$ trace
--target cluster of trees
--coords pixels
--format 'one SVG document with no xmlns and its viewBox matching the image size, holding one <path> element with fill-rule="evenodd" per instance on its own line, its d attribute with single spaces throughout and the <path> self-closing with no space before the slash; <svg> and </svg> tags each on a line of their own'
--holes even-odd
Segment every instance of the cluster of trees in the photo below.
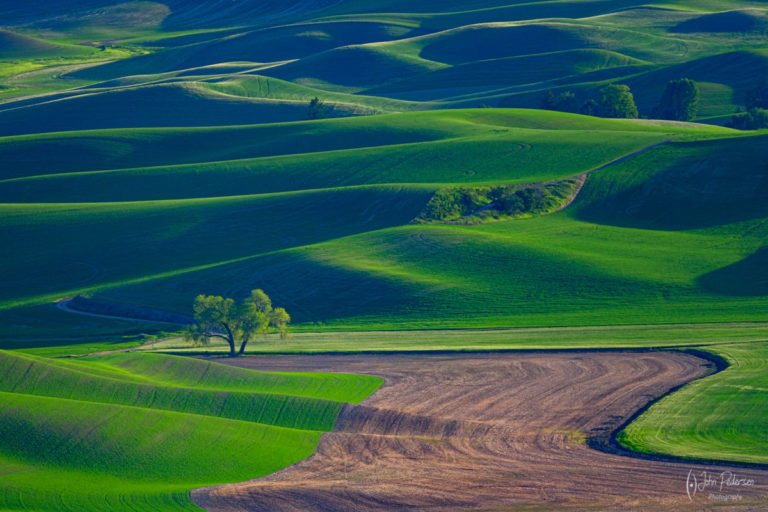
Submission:
<svg viewBox="0 0 768 512">
<path fill-rule="evenodd" d="M 746 112 L 742 113 L 738 113 L 732 117 L 731 126 L 738 129 L 752 130 L 759 129 L 768 128 L 768 83 L 763 79 L 756 87 L 747 91 L 744 98 L 744 107 Z"/>
<path fill-rule="evenodd" d="M 619 84 L 609 84 L 599 89 L 596 97 L 588 99 L 581 104 L 572 91 L 564 91 L 557 94 L 550 90 L 546 92 L 542 105 L 543 109 L 585 114 L 596 116 L 616 118 L 638 118 L 638 111 L 633 96 L 628 86 Z"/>
<path fill-rule="evenodd" d="M 438 190 L 426 205 L 421 217 L 430 220 L 448 220 L 462 217 L 470 215 L 477 210 L 488 204 L 486 197 L 482 190 L 478 188 L 468 187 L 459 187 L 457 188 L 447 188 Z"/>
<path fill-rule="evenodd" d="M 597 94 L 581 103 L 572 91 L 564 91 L 557 94 L 550 90 L 546 92 L 541 106 L 546 109 L 612 118 L 639 118 L 639 113 L 629 86 L 621 84 L 609 84 L 597 90 Z M 673 80 L 668 83 L 658 105 L 653 112 L 653 118 L 683 121 L 689 121 L 695 118 L 698 111 L 699 99 L 699 89 L 695 82 L 686 78 Z"/>
<path fill-rule="evenodd" d="M 563 180 L 558 182 L 541 185 L 506 185 L 486 187 L 453 187 L 438 190 L 427 204 L 418 221 L 450 221 L 461 219 L 468 221 L 481 221 L 488 217 L 513 216 L 526 216 L 544 214 L 555 210 L 571 197 L 578 185 L 578 180 Z"/>
<path fill-rule="evenodd" d="M 499 187 L 491 191 L 489 198 L 493 200 L 493 204 L 495 208 L 500 214 L 512 216 L 527 214 L 534 214 L 543 213 L 555 208 L 563 197 L 559 196 L 551 186 L 544 186 L 542 187 L 530 187 L 514 190 L 514 187 Z"/>
<path fill-rule="evenodd" d="M 548 110 L 577 113 L 582 109 L 574 93 L 570 91 L 564 91 L 556 94 L 551 90 L 547 90 L 544 98 L 542 101 L 542 108 Z"/>
<path fill-rule="evenodd" d="M 202 295 L 197 296 L 193 305 L 195 323 L 189 326 L 185 332 L 185 338 L 199 344 L 208 344 L 212 338 L 223 339 L 228 343 L 231 357 L 242 355 L 248 342 L 258 334 L 266 334 L 271 326 L 277 329 L 284 340 L 288 335 L 287 327 L 290 322 L 290 316 L 283 307 L 273 308 L 272 302 L 268 295 L 260 289 L 251 291 L 249 296 L 239 303 L 230 298 Z"/>
</svg>

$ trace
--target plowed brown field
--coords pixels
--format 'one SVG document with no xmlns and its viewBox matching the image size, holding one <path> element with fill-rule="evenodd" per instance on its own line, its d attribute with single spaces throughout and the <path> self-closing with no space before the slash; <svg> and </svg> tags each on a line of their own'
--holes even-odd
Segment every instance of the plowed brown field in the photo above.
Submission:
<svg viewBox="0 0 768 512">
<path fill-rule="evenodd" d="M 333 432 L 324 435 L 314 456 L 272 475 L 252 481 L 194 490 L 191 496 L 198 505 L 210 511 L 370 511 L 645 510 L 745 510 L 768 510 L 768 471 L 640 459 L 594 450 L 584 441 L 592 436 L 603 437 L 654 397 L 710 371 L 704 360 L 682 353 L 572 352 L 568 353 L 305 356 L 249 357 L 224 362 L 255 369 L 346 372 L 381 375 L 386 383 L 361 405 L 345 407 Z M 724 487 L 709 484 L 689 496 L 687 485 L 690 470 L 701 485 L 704 471 L 719 483 L 723 470 L 754 481 L 754 486 Z"/>
</svg>

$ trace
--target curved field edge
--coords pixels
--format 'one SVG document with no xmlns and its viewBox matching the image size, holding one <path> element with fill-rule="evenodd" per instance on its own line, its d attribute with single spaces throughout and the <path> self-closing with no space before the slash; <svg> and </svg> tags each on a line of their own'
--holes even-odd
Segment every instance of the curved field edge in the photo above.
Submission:
<svg viewBox="0 0 768 512">
<path fill-rule="evenodd" d="M 198 510 L 189 499 L 188 491 L 199 486 L 239 481 L 271 473 L 306 458 L 314 452 L 322 432 L 331 430 L 344 403 L 358 403 L 381 385 L 381 378 L 346 374 L 263 372 L 236 368 L 213 362 L 156 354 L 120 354 L 78 359 L 51 359 L 3 351 L 0 355 L 0 436 L 1 510 Z"/>
<path fill-rule="evenodd" d="M 301 369 L 308 365 L 393 376 L 381 393 L 375 393 L 363 407 L 350 409 L 333 434 L 323 438 L 318 455 L 276 476 L 192 494 L 196 501 L 215 511 L 217 497 L 232 507 L 235 501 L 244 509 L 271 510 L 270 504 L 290 496 L 309 510 L 328 508 L 347 510 L 340 502 L 365 504 L 359 509 L 378 510 L 376 504 L 391 503 L 393 508 L 427 509 L 434 502 L 443 510 L 495 509 L 528 509 L 519 505 L 520 495 L 533 486 L 533 500 L 559 503 L 551 507 L 585 510 L 584 502 L 576 506 L 556 494 L 543 497 L 535 492 L 540 481 L 567 481 L 569 488 L 596 509 L 618 509 L 617 498 L 626 500 L 624 509 L 665 510 L 676 508 L 670 501 L 677 497 L 682 505 L 689 503 L 679 479 L 690 469 L 686 464 L 632 459 L 600 453 L 584 443 L 584 436 L 615 428 L 615 419 L 630 416 L 645 403 L 672 387 L 706 374 L 701 357 L 669 351 L 621 351 L 615 352 L 575 350 L 477 354 L 439 353 L 431 356 L 351 355 L 244 359 L 232 363 L 257 368 Z M 459 458 L 433 447 L 440 437 L 462 436 L 459 428 L 443 428 L 466 419 L 499 422 L 516 446 L 513 450 L 480 450 L 477 464 L 463 458 L 470 450 L 462 443 Z M 358 456 L 359 445 L 353 438 L 356 434 L 392 434 L 398 447 L 406 444 L 399 436 L 429 435 L 428 447 L 413 445 L 406 455 L 394 456 L 377 444 L 379 456 L 372 459 L 368 449 Z M 436 423 L 395 422 L 385 415 L 374 420 L 376 408 L 387 412 L 404 411 L 421 419 L 431 418 Z M 463 433 L 484 448 L 483 437 L 495 444 L 504 434 L 481 433 Z M 602 384 L 585 385 L 591 365 L 599 366 Z M 475 361 L 461 372 L 454 366 L 434 368 L 450 361 Z M 445 473 L 453 469 L 464 485 L 440 487 L 443 481 L 456 481 Z M 655 507 L 646 506 L 650 488 L 665 504 Z M 534 358 L 550 371 L 536 371 L 525 364 Z M 481 377 L 492 362 L 499 363 L 500 372 Z M 606 390 L 626 392 L 627 386 L 634 390 L 631 396 L 608 395 Z M 429 385 L 446 390 L 431 390 L 424 401 L 419 395 Z M 502 495 L 511 498 L 516 506 L 502 507 Z M 651 361 L 643 377 L 633 372 Z M 633 486 L 615 488 L 634 475 Z M 436 379 L 418 379 L 420 372 L 434 374 Z M 477 489 L 497 489 L 497 494 L 477 493 Z M 469 394 L 465 408 L 454 403 Z M 567 361 L 571 371 L 551 362 Z M 585 489 L 587 482 L 595 482 L 600 489 Z M 449 500 L 460 491 L 459 506 Z M 498 464 L 505 464 L 513 473 L 502 472 Z M 493 469 L 481 474 L 483 461 Z M 665 371 L 675 366 L 675 378 Z M 406 463 L 415 465 L 417 471 L 410 472 Z M 205 495 L 214 501 L 197 501 Z M 612 478 L 599 477 L 607 470 Z M 423 467 L 430 467 L 430 473 L 423 475 Z M 411 487 L 411 478 L 421 479 Z M 531 384 L 527 377 L 538 381 L 538 385 Z M 352 472 L 344 473 L 351 461 Z M 462 393 L 461 384 L 471 387 Z M 472 467 L 472 478 L 465 468 Z M 572 398 L 562 400 L 566 392 Z M 604 498 L 607 503 L 593 503 Z"/>
<path fill-rule="evenodd" d="M 680 351 L 702 358 L 714 371 L 706 377 L 674 388 L 655 398 L 620 425 L 612 424 L 603 436 L 589 440 L 591 446 L 603 451 L 658 460 L 721 463 L 764 467 L 768 465 L 764 426 L 768 420 L 768 412 L 762 407 L 768 395 L 768 376 L 759 372 L 768 365 L 768 326 L 763 323 L 711 324 L 636 326 L 610 326 L 476 330 L 334 333 L 296 333 L 287 346 L 252 346 L 250 354 L 298 354 L 307 353 L 364 354 L 385 353 L 416 354 L 490 352 L 528 352 L 657 350 Z M 180 353 L 201 353 L 199 349 L 184 349 L 178 340 L 170 339 L 152 348 Z M 211 351 L 222 350 L 212 346 Z"/>
<path fill-rule="evenodd" d="M 768 420 L 768 412 L 764 406 L 768 395 L 768 374 L 764 371 L 768 363 L 768 342 L 756 343 L 741 343 L 700 347 L 699 354 L 719 362 L 719 371 L 707 378 L 696 380 L 660 398 L 616 432 L 614 439 L 618 446 L 645 456 L 712 463 L 721 462 L 743 464 L 764 467 L 768 466 L 768 454 L 765 449 L 768 439 L 764 426 Z"/>
</svg>

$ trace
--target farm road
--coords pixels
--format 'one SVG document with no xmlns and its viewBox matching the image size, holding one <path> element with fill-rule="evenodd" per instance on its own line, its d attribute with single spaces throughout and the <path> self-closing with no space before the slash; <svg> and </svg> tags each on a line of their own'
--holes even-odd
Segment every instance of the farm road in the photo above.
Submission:
<svg viewBox="0 0 768 512">
<path fill-rule="evenodd" d="M 584 439 L 609 432 L 648 402 L 671 388 L 709 373 L 704 361 L 689 354 L 665 352 L 566 352 L 561 353 L 305 356 L 249 357 L 225 362 L 254 369 L 347 372 L 384 376 L 385 384 L 361 405 L 345 407 L 333 433 L 324 434 L 314 456 L 270 476 L 242 483 L 193 490 L 192 500 L 209 511 L 365 511 L 660 510 L 768 510 L 768 471 L 640 459 L 596 451 Z M 702 480 L 702 470 L 714 477 L 729 469 L 740 478 L 754 479 L 754 486 L 722 491 L 710 488 L 689 495 L 686 488 L 690 470 Z M 722 503 L 715 495 L 741 496 L 739 501 Z"/>
</svg>

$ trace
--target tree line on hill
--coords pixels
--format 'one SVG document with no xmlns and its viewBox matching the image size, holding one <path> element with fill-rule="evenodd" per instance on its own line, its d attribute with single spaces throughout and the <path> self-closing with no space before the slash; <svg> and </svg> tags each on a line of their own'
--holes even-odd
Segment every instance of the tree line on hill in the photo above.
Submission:
<svg viewBox="0 0 768 512">
<path fill-rule="evenodd" d="M 562 91 L 557 94 L 550 89 L 546 91 L 542 103 L 543 109 L 610 118 L 622 118 L 635 119 L 640 116 L 630 89 L 626 84 L 608 84 L 599 89 L 594 96 L 581 103 L 572 91 Z M 651 113 L 650 118 L 679 121 L 693 121 L 699 110 L 700 92 L 696 81 L 686 78 L 669 81 L 657 105 Z M 756 87 L 747 91 L 745 95 L 743 113 L 741 108 L 732 118 L 728 126 L 744 130 L 768 128 L 768 82 L 762 80 Z M 326 118 L 326 104 L 316 96 L 308 104 L 307 119 L 312 120 Z"/>
<path fill-rule="evenodd" d="M 639 113 L 630 89 L 627 85 L 619 84 L 608 84 L 599 89 L 594 97 L 580 103 L 574 93 L 570 91 L 564 91 L 556 94 L 551 90 L 546 91 L 542 104 L 543 109 L 576 113 L 611 118 L 625 118 L 634 119 L 639 117 Z M 686 78 L 678 80 L 673 80 L 668 83 L 662 96 L 652 115 L 655 118 L 682 121 L 689 121 L 693 119 L 698 111 L 699 97 L 699 89 L 695 82 Z"/>
<path fill-rule="evenodd" d="M 581 103 L 573 92 L 567 91 L 556 93 L 551 90 L 546 91 L 542 103 L 544 109 L 611 118 L 639 118 L 639 113 L 630 89 L 626 84 L 608 84 L 599 89 L 594 96 Z M 679 121 L 692 121 L 698 113 L 700 94 L 699 88 L 695 81 L 686 78 L 669 81 L 657 105 L 651 113 L 651 118 Z M 732 118 L 729 126 L 740 129 L 755 129 L 768 128 L 768 83 L 763 79 L 756 87 L 747 91 L 744 98 L 744 113 L 740 109 Z"/>
<path fill-rule="evenodd" d="M 542 109 L 584 114 L 593 116 L 625 118 L 638 118 L 638 112 L 632 95 L 628 86 L 617 84 L 609 84 L 599 90 L 597 96 L 580 103 L 575 94 L 570 91 L 563 91 L 557 94 L 550 90 L 546 91 L 542 104 Z"/>
<path fill-rule="evenodd" d="M 426 205 L 418 217 L 414 219 L 413 223 L 446 222 L 459 221 L 468 225 L 494 219 L 528 217 L 552 213 L 564 207 L 579 189 L 581 182 L 577 177 L 549 183 L 531 184 L 516 184 L 474 187 L 470 186 L 448 187 L 438 190 Z"/>
</svg>

